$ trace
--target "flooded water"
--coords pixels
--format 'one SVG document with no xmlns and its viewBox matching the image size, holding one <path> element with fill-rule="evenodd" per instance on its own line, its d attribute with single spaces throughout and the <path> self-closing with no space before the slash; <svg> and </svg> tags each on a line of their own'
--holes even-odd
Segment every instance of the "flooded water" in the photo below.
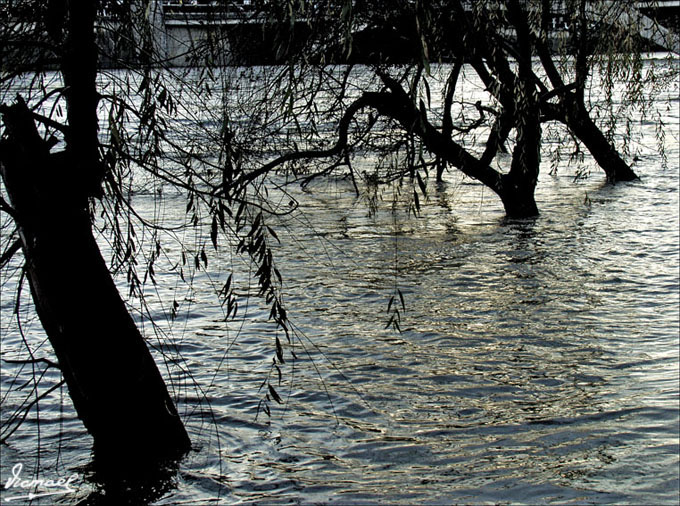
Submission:
<svg viewBox="0 0 680 506">
<path fill-rule="evenodd" d="M 240 320 L 226 324 L 209 287 L 243 264 L 233 257 L 213 259 L 206 271 L 197 272 L 193 290 L 159 279 L 159 300 L 182 299 L 177 319 L 167 320 L 160 305 L 151 307 L 168 341 L 158 342 L 146 318 L 137 317 L 154 346 L 181 357 L 190 378 L 177 367 L 164 368 L 196 449 L 181 464 L 172 487 L 158 495 L 157 504 L 268 503 L 501 503 L 676 504 L 679 488 L 679 265 L 680 105 L 677 86 L 658 101 L 666 124 L 665 139 L 669 167 L 663 168 L 652 124 L 643 124 L 635 145 L 640 181 L 610 186 L 595 169 L 589 178 L 574 182 L 574 170 L 564 168 L 551 176 L 547 161 L 539 182 L 537 200 L 542 215 L 534 220 L 508 221 L 492 193 L 452 172 L 443 184 L 430 183 L 418 218 L 391 204 L 393 189 L 385 189 L 376 208 L 357 196 L 347 180 L 319 179 L 304 191 L 291 187 L 301 211 L 271 222 L 282 241 L 274 253 L 284 280 L 285 300 L 299 339 L 293 342 L 297 359 L 282 367 L 281 406 L 272 403 L 271 417 L 256 411 L 265 391 L 257 390 L 270 370 L 275 332 L 266 308 L 253 298 L 243 301 Z M 77 494 L 57 498 L 62 503 L 76 502 L 97 487 L 86 478 L 91 442 L 73 414 L 66 392 L 57 388 L 2 448 L 3 484 L 16 464 L 22 462 L 26 476 L 56 477 L 79 473 Z M 6 316 L 14 309 L 2 303 L 5 354 L 21 347 L 21 337 Z M 392 307 L 400 310 L 400 332 L 387 327 L 389 299 L 401 291 Z M 166 194 L 162 205 L 170 213 L 187 205 L 184 197 Z M 17 380 L 17 366 L 3 364 L 3 392 Z M 42 340 L 38 322 L 29 318 L 24 330 L 36 344 Z M 140 195 L 137 204 L 158 210 L 158 195 Z M 12 409 L 13 397 L 4 399 L 3 423 Z M 47 343 L 33 346 L 35 354 L 48 356 Z M 60 378 L 47 375 L 43 380 L 48 387 Z M 244 294 L 249 285 L 242 279 L 238 289 Z"/>
</svg>

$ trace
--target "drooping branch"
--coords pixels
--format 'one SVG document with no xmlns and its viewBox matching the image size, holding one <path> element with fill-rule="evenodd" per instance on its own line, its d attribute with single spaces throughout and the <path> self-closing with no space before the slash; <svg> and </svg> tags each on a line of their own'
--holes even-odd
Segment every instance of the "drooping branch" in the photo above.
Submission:
<svg viewBox="0 0 680 506">
<path fill-rule="evenodd" d="M 44 392 L 37 396 L 23 408 L 22 414 L 15 413 L 8 422 L 8 426 L 16 420 L 19 420 L 14 427 L 6 431 L 0 439 L 0 444 L 4 444 L 22 425 L 24 421 L 27 417 L 31 409 L 43 399 L 50 395 L 54 391 L 61 387 L 67 382 L 64 378 Z"/>
<path fill-rule="evenodd" d="M 323 150 L 305 150 L 286 153 L 254 170 L 244 174 L 229 187 L 220 189 L 218 195 L 228 196 L 237 194 L 253 181 L 286 163 L 303 159 L 326 158 L 341 155 L 348 147 L 349 126 L 357 113 L 365 108 L 371 108 L 384 117 L 394 120 L 406 131 L 414 134 L 420 138 L 428 150 L 470 177 L 478 180 L 495 191 L 501 191 L 501 174 L 486 164 L 482 163 L 449 136 L 445 135 L 432 125 L 398 82 L 387 74 L 379 72 L 382 80 L 390 91 L 372 92 L 365 92 L 347 108 L 339 122 L 337 142 L 331 148 Z"/>
<path fill-rule="evenodd" d="M 463 64 L 462 58 L 456 59 L 456 61 L 448 77 L 446 85 L 446 91 L 444 101 L 444 106 L 442 130 L 443 135 L 450 136 L 453 131 L 453 121 L 451 111 L 456 87 Z"/>
<path fill-rule="evenodd" d="M 227 195 L 232 195 L 237 194 L 251 182 L 284 164 L 290 162 L 305 159 L 314 159 L 329 158 L 340 155 L 347 148 L 348 142 L 349 127 L 355 115 L 362 109 L 371 105 L 371 93 L 366 93 L 356 100 L 348 107 L 339 123 L 338 130 L 338 138 L 334 146 L 328 149 L 322 150 L 305 150 L 286 153 L 258 168 L 243 175 L 233 183 L 231 188 L 221 188 L 220 191 Z"/>
</svg>

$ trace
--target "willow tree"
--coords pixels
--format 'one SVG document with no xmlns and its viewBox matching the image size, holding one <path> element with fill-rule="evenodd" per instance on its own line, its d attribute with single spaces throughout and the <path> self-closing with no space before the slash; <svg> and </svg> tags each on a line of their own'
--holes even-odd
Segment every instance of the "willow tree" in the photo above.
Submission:
<svg viewBox="0 0 680 506">
<path fill-rule="evenodd" d="M 547 124 L 561 123 L 569 134 L 565 139 L 575 152 L 584 146 L 612 184 L 638 178 L 625 157 L 628 138 L 616 139 L 615 126 L 631 107 L 643 104 L 652 97 L 642 95 L 642 84 L 654 79 L 653 74 L 642 75 L 643 52 L 659 43 L 677 50 L 677 36 L 638 11 L 636 2 L 592 2 L 585 0 L 515 0 L 484 2 L 398 0 L 387 9 L 380 1 L 329 1 L 266 2 L 265 11 L 285 16 L 291 26 L 303 26 L 293 37 L 305 49 L 288 54 L 287 78 L 281 80 L 279 108 L 304 125 L 335 124 L 336 134 L 332 147 L 328 147 L 329 137 L 308 129 L 299 131 L 300 138 L 281 148 L 286 153 L 242 177 L 245 185 L 275 168 L 302 160 L 319 165 L 318 173 L 327 174 L 330 167 L 345 167 L 352 178 L 360 175 L 351 166 L 352 155 L 370 150 L 385 154 L 404 153 L 397 170 L 383 173 L 384 182 L 405 176 L 420 185 L 431 171 L 440 179 L 446 167 L 453 167 L 496 192 L 510 217 L 528 217 L 538 214 L 534 193 L 541 164 L 542 131 Z M 484 89 L 473 102 L 465 101 L 463 70 L 471 68 Z M 614 108 L 614 81 L 618 79 L 633 83 L 623 93 L 622 106 Z M 605 90 L 602 102 L 590 93 L 593 87 Z M 500 151 L 511 151 L 510 163 L 496 157 Z M 343 73 L 330 64 L 350 64 Z M 290 46 L 290 37 L 279 42 Z M 594 84 L 596 74 L 603 80 Z"/>
<path fill-rule="evenodd" d="M 287 194 L 285 185 L 334 174 L 352 179 L 357 191 L 396 181 L 412 185 L 411 202 L 417 209 L 429 175 L 441 177 L 450 166 L 494 190 L 510 216 L 525 217 L 538 213 L 534 193 L 539 171 L 543 128 L 547 122 L 564 124 L 574 143 L 583 143 L 612 182 L 636 177 L 614 143 L 617 110 L 588 101 L 594 67 L 600 67 L 612 96 L 614 78 L 630 78 L 626 105 L 643 102 L 640 44 L 634 2 L 537 1 L 459 2 L 395 1 L 387 11 L 383 2 L 338 0 L 253 2 L 247 40 L 218 23 L 187 47 L 182 59 L 198 67 L 186 70 L 169 67 L 178 61 L 164 36 L 158 2 L 126 1 L 3 1 L 6 14 L 0 23 L 2 130 L 1 143 L 3 235 L 2 268 L 11 268 L 20 262 L 18 287 L 27 279 L 35 306 L 57 360 L 31 355 L 25 362 L 59 368 L 79 417 L 94 439 L 96 461 L 109 465 L 155 462 L 184 454 L 191 445 L 170 393 L 113 279 L 124 277 L 130 298 L 143 299 L 145 288 L 158 282 L 158 269 L 186 280 L 208 264 L 211 250 L 231 247 L 254 264 L 254 279 L 275 328 L 271 338 L 273 360 L 259 407 L 268 412 L 270 402 L 281 402 L 276 377 L 293 352 L 294 336 L 281 296 L 281 275 L 275 265 L 272 243 L 279 240 L 268 218 L 292 212 L 297 205 Z M 186 200 L 185 215 L 171 226 L 144 215 L 136 206 L 135 194 L 148 189 L 179 192 Z M 227 321 L 239 313 L 233 273 L 216 283 L 216 294 Z M 228 65 L 239 41 L 279 65 L 242 68 Z M 463 76 L 473 72 L 482 84 L 473 102 L 466 96 Z M 178 258 L 168 259 L 167 240 L 179 242 Z M 169 319 L 182 307 L 181 299 L 166 304 Z M 21 420 L 20 413 L 6 425 L 5 439 Z M 99 248 L 106 240 L 111 255 L 105 260 Z M 232 10 L 214 8 L 215 21 Z M 497 156 L 503 149 L 511 154 L 509 164 Z M 178 230 L 191 231 L 192 241 L 181 239 Z M 367 152 L 377 167 L 363 164 Z"/>
<path fill-rule="evenodd" d="M 289 335 L 270 246 L 271 234 L 258 216 L 267 209 L 237 193 L 223 199 L 214 195 L 240 171 L 241 157 L 226 118 L 225 98 L 231 90 L 229 73 L 215 75 L 212 59 L 224 49 L 207 40 L 193 46 L 191 57 L 203 70 L 184 72 L 171 68 L 158 38 L 160 2 L 54 0 L 47 2 L 26 0 L 4 2 L 0 33 L 0 57 L 2 61 L 0 155 L 2 178 L 2 266 L 6 280 L 15 273 L 17 308 L 24 283 L 28 285 L 36 311 L 55 356 L 36 356 L 19 322 L 16 327 L 26 345 L 27 358 L 7 361 L 32 366 L 36 377 L 44 377 L 39 368 L 58 368 L 79 418 L 93 438 L 95 465 L 108 473 L 134 473 L 155 468 L 158 463 L 179 458 L 190 450 L 191 442 L 174 402 L 180 392 L 169 390 L 155 362 L 166 358 L 165 343 L 152 355 L 150 335 L 142 335 L 129 310 L 136 299 L 143 303 L 149 287 L 157 283 L 156 271 L 167 257 L 167 241 L 177 242 L 181 229 L 195 231 L 195 240 L 180 241 L 178 255 L 164 268 L 189 284 L 195 272 L 207 267 L 210 250 L 222 244 L 233 246 L 254 263 L 259 292 L 271 308 L 271 319 L 282 335 L 272 339 L 273 366 L 284 362 L 282 341 Z M 179 224 L 166 225 L 163 217 L 150 217 L 136 207 L 135 196 L 149 188 L 174 188 L 186 197 L 186 214 Z M 17 430 L 29 410 L 54 389 L 37 389 L 3 420 L 3 443 Z M 239 307 L 228 275 L 214 292 L 227 320 L 236 316 Z M 261 397 L 260 407 L 267 411 L 269 401 L 281 402 L 273 378 Z M 169 320 L 182 311 L 182 298 L 164 302 Z M 123 298 L 115 281 L 123 279 L 128 291 Z"/>
<path fill-rule="evenodd" d="M 11 62 L 17 60 L 28 67 L 42 64 L 39 60 L 21 62 L 21 57 L 31 57 L 17 44 L 24 43 L 51 62 L 60 74 L 60 84 L 49 91 L 42 87 L 37 96 L 17 96 L 13 104 L 3 104 L 1 110 L 4 126 L 0 148 L 3 181 L 9 200 L 2 207 L 16 223 L 16 243 L 23 253 L 25 273 L 37 312 L 51 343 L 76 411 L 93 438 L 97 462 L 120 470 L 178 456 L 189 450 L 189 438 L 152 356 L 118 292 L 92 232 L 93 210 L 89 202 L 103 197 L 107 181 L 112 179 L 112 161 L 107 159 L 100 142 L 98 112 L 101 95 L 97 88 L 98 50 L 95 39 L 96 3 L 69 1 L 42 3 L 18 3 L 5 23 L 9 40 L 2 41 L 11 60 L 3 58 L 3 71 L 12 71 Z M 62 121 L 36 113 L 36 105 L 49 98 L 49 94 L 56 94 L 66 110 Z M 30 80 L 25 74 L 12 72 L 9 78 Z M 37 21 L 32 27 L 25 15 L 31 13 Z M 52 55 L 45 55 L 44 49 L 49 44 L 54 48 Z"/>
</svg>

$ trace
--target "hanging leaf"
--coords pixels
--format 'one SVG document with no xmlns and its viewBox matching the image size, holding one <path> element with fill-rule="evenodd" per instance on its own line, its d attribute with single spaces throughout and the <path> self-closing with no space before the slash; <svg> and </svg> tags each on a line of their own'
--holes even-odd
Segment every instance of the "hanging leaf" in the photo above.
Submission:
<svg viewBox="0 0 680 506">
<path fill-rule="evenodd" d="M 266 227 L 272 237 L 280 244 L 281 242 L 278 237 L 274 230 L 270 227 L 268 226 Z"/>
<path fill-rule="evenodd" d="M 217 250 L 217 244 L 218 222 L 217 217 L 218 216 L 214 215 L 212 220 L 210 236 L 214 249 Z"/>
<path fill-rule="evenodd" d="M 234 273 L 230 274 L 225 284 L 222 288 L 219 293 L 220 295 L 225 297 L 228 295 L 232 281 L 233 274 Z"/>
<path fill-rule="evenodd" d="M 238 208 L 235 216 L 235 220 L 238 224 L 237 229 L 237 233 L 242 228 L 241 217 L 245 209 L 246 202 L 242 201 Z"/>
<path fill-rule="evenodd" d="M 274 401 L 278 403 L 279 404 L 283 404 L 283 402 L 281 398 L 274 388 L 270 383 L 268 386 L 269 392 Z"/>
<path fill-rule="evenodd" d="M 400 334 L 401 332 L 401 330 L 400 325 L 398 320 L 394 320 L 394 327 Z"/>
<path fill-rule="evenodd" d="M 281 343 L 277 335 L 275 339 L 276 343 L 276 353 L 279 363 L 284 364 L 285 362 L 283 355 L 283 351 Z"/>
<path fill-rule="evenodd" d="M 427 196 L 427 192 L 426 185 L 419 172 L 416 172 L 416 176 L 418 184 L 423 195 L 425 197 Z"/>
<path fill-rule="evenodd" d="M 426 96 L 427 100 L 428 108 L 431 107 L 431 93 L 429 84 L 427 79 L 425 78 L 424 77 L 423 81 L 425 88 Z"/>
<path fill-rule="evenodd" d="M 282 285 L 283 282 L 282 277 L 282 276 L 279 271 L 276 267 L 273 267 L 273 270 L 280 284 Z"/>
</svg>

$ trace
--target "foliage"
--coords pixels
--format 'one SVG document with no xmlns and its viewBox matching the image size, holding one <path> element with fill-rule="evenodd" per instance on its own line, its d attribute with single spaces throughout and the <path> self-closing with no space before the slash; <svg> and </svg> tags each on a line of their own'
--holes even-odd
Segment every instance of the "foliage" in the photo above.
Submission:
<svg viewBox="0 0 680 506">
<path fill-rule="evenodd" d="M 283 296 L 283 276 L 276 265 L 276 219 L 292 214 L 299 206 L 286 189 L 292 184 L 307 186 L 316 178 L 333 176 L 350 179 L 358 195 L 376 203 L 377 188 L 393 184 L 407 209 L 416 215 L 427 198 L 427 181 L 453 167 L 493 189 L 504 200 L 514 181 L 524 181 L 532 200 L 540 163 L 541 140 L 550 134 L 563 138 L 549 155 L 554 161 L 569 156 L 585 165 L 583 136 L 573 123 L 578 113 L 593 119 L 624 156 L 632 160 L 630 120 L 621 132 L 619 120 L 637 107 L 644 111 L 653 97 L 644 93 L 643 82 L 662 86 L 671 77 L 652 67 L 643 73 L 643 41 L 638 35 L 634 2 L 553 2 L 542 0 L 481 2 L 398 0 L 387 13 L 383 3 L 371 0 L 272 0 L 243 15 L 261 22 L 279 66 L 225 66 L 223 56 L 234 45 L 229 33 L 217 30 L 191 48 L 196 67 L 173 68 L 156 46 L 154 16 L 142 1 L 112 0 L 98 4 L 99 59 L 110 67 L 98 70 L 99 158 L 103 166 L 100 190 L 89 195 L 93 226 L 109 254 L 111 274 L 125 281 L 131 307 L 138 303 L 143 316 L 152 321 L 160 342 L 165 338 L 161 322 L 155 321 L 149 299 L 158 283 L 192 283 L 199 277 L 209 279 L 227 324 L 235 321 L 251 294 L 262 298 L 273 326 L 272 363 L 265 375 L 259 407 L 268 413 L 270 402 L 283 403 L 281 369 L 305 343 L 290 323 Z M 63 74 L 54 71 L 67 49 L 61 2 L 7 1 L 9 15 L 0 25 L 3 76 L 0 81 L 0 103 L 9 103 L 17 92 L 27 101 L 45 138 L 54 138 L 54 150 L 63 149 L 67 129 L 68 91 Z M 21 258 L 10 205 L 2 199 L 2 265 L 19 301 L 22 287 Z M 137 207 L 141 197 L 162 193 L 183 200 L 183 214 L 169 215 L 160 200 L 150 211 Z M 397 286 L 387 305 L 388 325 L 399 331 L 406 304 Z M 191 297 L 159 301 L 171 322 L 180 316 Z M 222 267 L 233 251 L 245 260 Z M 24 338 L 32 366 L 40 360 Z M 593 89 L 604 89 L 605 101 L 596 100 Z M 23 312 L 17 311 L 17 328 L 21 333 Z M 585 174 L 591 164 L 578 167 L 577 175 Z M 29 395 L 39 400 L 37 386 Z M 245 273 L 252 273 L 253 291 Z M 373 45 L 380 38 L 390 44 Z"/>
</svg>

